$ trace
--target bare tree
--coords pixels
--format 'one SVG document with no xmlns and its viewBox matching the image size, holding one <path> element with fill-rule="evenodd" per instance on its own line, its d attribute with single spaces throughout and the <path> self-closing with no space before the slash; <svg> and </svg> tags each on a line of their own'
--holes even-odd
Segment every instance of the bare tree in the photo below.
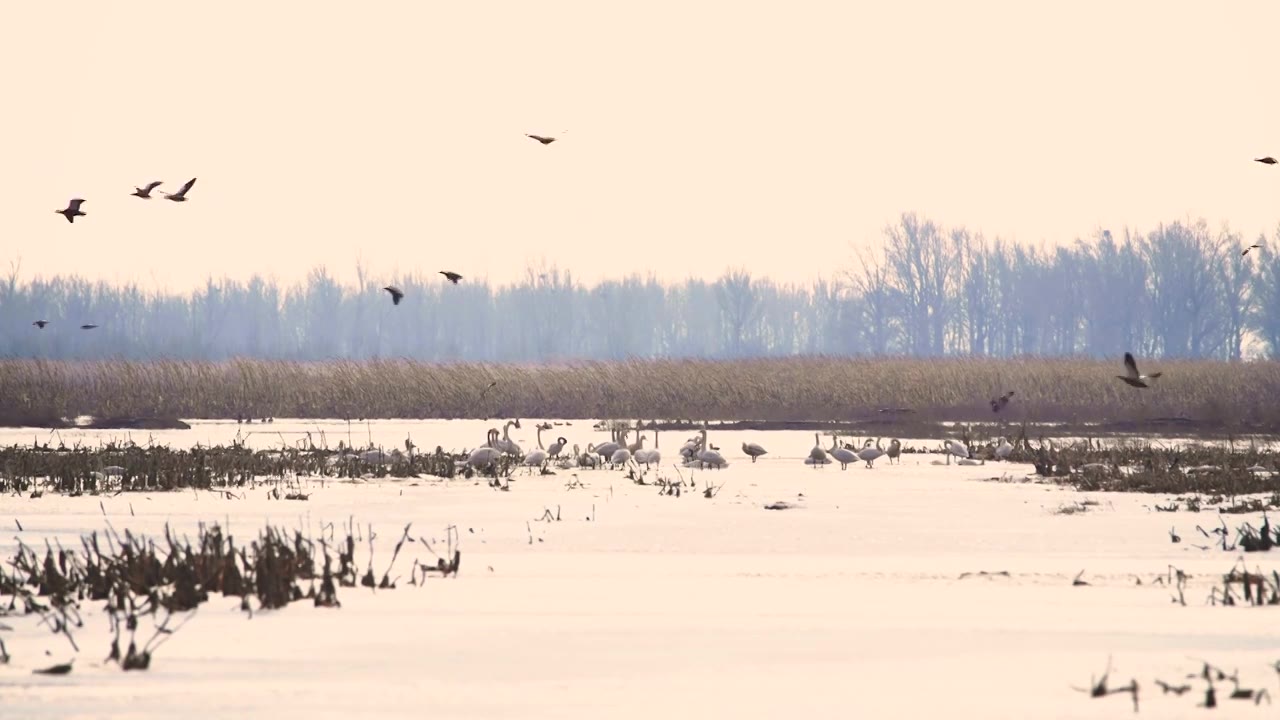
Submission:
<svg viewBox="0 0 1280 720">
<path fill-rule="evenodd" d="M 744 269 L 735 269 L 727 272 L 716 282 L 715 291 L 721 314 L 725 345 L 732 357 L 742 356 L 745 335 L 757 318 L 759 310 L 759 300 L 752 288 L 752 276 Z"/>
</svg>

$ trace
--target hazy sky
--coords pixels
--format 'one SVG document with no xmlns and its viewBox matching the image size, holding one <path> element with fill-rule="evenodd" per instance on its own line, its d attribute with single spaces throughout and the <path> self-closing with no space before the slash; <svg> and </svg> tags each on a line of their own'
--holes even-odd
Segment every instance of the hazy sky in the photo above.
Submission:
<svg viewBox="0 0 1280 720">
<path fill-rule="evenodd" d="M 552 260 L 588 281 L 650 269 L 663 279 L 717 275 L 734 265 L 790 282 L 831 274 L 850 263 L 850 245 L 880 245 L 884 226 L 905 210 L 1018 241 L 1058 243 L 1111 228 L 1199 216 L 1255 234 L 1280 222 L 1280 169 L 1251 162 L 1256 155 L 1280 155 L 1280 97 L 1275 88 L 1280 2 L 958 2 L 647 1 L 519 2 L 105 2 L 7 2 L 0 16 L 3 110 L 0 139 L 0 268 L 21 255 L 24 276 L 68 272 L 184 289 L 208 276 L 267 274 L 291 283 L 319 262 L 349 281 L 357 258 L 387 281 L 406 271 L 449 269 L 501 283 L 522 275 L 527 261 Z M 134 185 L 162 179 L 171 191 L 192 175 L 199 179 L 186 204 L 129 197 Z M 83 196 L 87 215 L 70 225 L 54 211 Z M 546 148 L 523 136 L 525 132 L 565 135 Z"/>
</svg>

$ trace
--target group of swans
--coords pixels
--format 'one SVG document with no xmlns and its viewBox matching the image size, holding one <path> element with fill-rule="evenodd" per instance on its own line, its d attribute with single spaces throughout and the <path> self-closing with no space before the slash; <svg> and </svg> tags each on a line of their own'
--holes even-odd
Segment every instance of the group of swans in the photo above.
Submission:
<svg viewBox="0 0 1280 720">
<path fill-rule="evenodd" d="M 686 441 L 679 451 L 685 467 L 712 468 L 721 469 L 726 468 L 729 464 L 717 447 L 710 445 L 707 438 L 708 432 L 705 424 L 696 436 Z M 755 444 L 760 454 L 764 454 L 764 449 Z M 751 453 L 746 451 L 747 446 L 744 442 L 744 452 Z M 753 461 L 757 456 L 753 455 Z"/>
<path fill-rule="evenodd" d="M 888 454 L 890 463 L 899 458 L 901 448 L 900 441 L 896 438 L 892 440 L 888 449 L 882 448 L 879 437 L 874 442 L 867 438 L 862 449 L 855 452 L 849 444 L 840 447 L 836 434 L 830 434 L 832 443 L 830 448 L 824 448 L 821 442 L 819 433 L 815 432 L 815 444 L 803 462 L 816 468 L 831 463 L 833 460 L 841 465 L 841 469 L 845 470 L 849 464 L 859 461 L 865 462 L 868 468 L 873 468 L 874 461 Z"/>
<path fill-rule="evenodd" d="M 497 428 L 489 429 L 485 443 L 470 453 L 465 463 L 476 469 L 488 467 L 505 455 L 520 458 L 522 466 L 546 472 L 548 462 L 555 461 L 560 468 L 597 468 L 607 463 L 612 469 L 630 462 L 649 468 L 661 462 L 658 429 L 653 427 L 654 447 L 646 448 L 642 425 L 637 427 L 636 441 L 627 443 L 632 428 L 613 428 L 609 442 L 588 445 L 585 454 L 574 444 L 571 456 L 566 453 L 567 439 L 559 436 L 548 448 L 543 445 L 542 433 L 550 424 L 537 425 L 537 448 L 525 453 L 509 434 L 512 427 L 521 429 L 520 421 L 516 419 L 505 423 L 500 436 Z M 887 456 L 891 464 L 900 460 L 901 442 L 893 438 L 887 448 L 882 447 L 879 439 L 867 439 L 860 450 L 847 443 L 841 446 L 838 436 L 831 432 L 831 447 L 823 447 L 820 433 L 815 432 L 815 444 L 804 460 L 805 464 L 817 467 L 835 462 L 844 470 L 852 463 L 863 462 L 871 469 L 877 459 Z M 708 443 L 708 432 L 705 422 L 698 434 L 686 441 L 678 451 L 685 467 L 724 468 L 729 464 L 718 448 Z M 975 465 L 984 462 L 973 458 L 965 443 L 948 438 L 942 442 L 947 465 L 954 455 L 958 464 Z M 757 443 L 742 442 L 742 452 L 754 462 L 769 451 Z M 1015 447 L 1002 436 L 992 450 L 995 458 L 1005 460 Z"/>
<path fill-rule="evenodd" d="M 985 459 L 975 459 L 966 444 L 947 437 L 943 442 L 943 450 L 946 457 L 946 464 L 950 464 L 952 456 L 958 458 L 956 462 L 961 465 L 980 465 L 985 464 Z M 992 449 L 992 453 L 997 460 L 1006 460 L 1015 447 L 1002 435 L 997 443 Z M 933 464 L 943 464 L 937 460 Z"/>
</svg>

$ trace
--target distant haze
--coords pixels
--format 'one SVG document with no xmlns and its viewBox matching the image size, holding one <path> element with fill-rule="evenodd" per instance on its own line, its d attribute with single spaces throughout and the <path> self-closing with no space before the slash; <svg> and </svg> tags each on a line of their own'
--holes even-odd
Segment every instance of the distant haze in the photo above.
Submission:
<svg viewBox="0 0 1280 720">
<path fill-rule="evenodd" d="M 244 278 L 256 272 L 293 283 L 318 263 L 351 282 L 358 257 L 377 279 L 448 268 L 501 283 L 522 277 L 527 264 L 546 258 L 587 281 L 652 270 L 659 278 L 715 277 L 735 265 L 781 281 L 806 281 L 849 265 L 852 247 L 880 247 L 884 228 L 904 211 L 1023 243 L 1067 243 L 1103 228 L 1149 230 L 1160 222 L 1202 217 L 1253 237 L 1280 222 L 1280 169 L 1251 161 L 1280 151 L 1280 96 L 1274 88 L 1280 3 L 1102 2 L 553 2 L 327 2 L 109 3 L 88 1 L 7 3 L 0 32 L 4 111 L 0 158 L 0 267 L 21 256 L 23 277 L 68 273 L 182 290 L 211 275 Z M 170 191 L 192 176 L 200 178 L 185 204 L 129 197 L 134 186 L 161 179 Z M 88 200 L 74 226 L 52 212 L 74 196 Z M 546 148 L 523 136 L 526 131 L 563 137 Z"/>
</svg>

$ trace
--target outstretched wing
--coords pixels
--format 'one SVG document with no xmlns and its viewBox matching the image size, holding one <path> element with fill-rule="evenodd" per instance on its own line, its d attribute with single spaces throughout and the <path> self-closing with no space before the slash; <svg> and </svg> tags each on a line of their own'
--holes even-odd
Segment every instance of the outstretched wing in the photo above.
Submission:
<svg viewBox="0 0 1280 720">
<path fill-rule="evenodd" d="M 144 192 L 149 193 L 157 187 L 162 184 L 163 181 L 154 181 L 147 184 L 143 189 Z"/>
<path fill-rule="evenodd" d="M 1125 352 L 1124 362 L 1128 376 L 1136 379 L 1140 377 L 1140 375 L 1134 358 L 1130 352 Z"/>
<path fill-rule="evenodd" d="M 83 199 L 77 199 L 79 198 L 70 200 L 68 208 L 69 211 L 74 212 L 79 211 L 80 207 L 86 201 Z"/>
<path fill-rule="evenodd" d="M 184 184 L 176 194 L 179 195 L 183 195 L 190 190 L 196 181 L 196 178 L 192 178 Z"/>
</svg>

